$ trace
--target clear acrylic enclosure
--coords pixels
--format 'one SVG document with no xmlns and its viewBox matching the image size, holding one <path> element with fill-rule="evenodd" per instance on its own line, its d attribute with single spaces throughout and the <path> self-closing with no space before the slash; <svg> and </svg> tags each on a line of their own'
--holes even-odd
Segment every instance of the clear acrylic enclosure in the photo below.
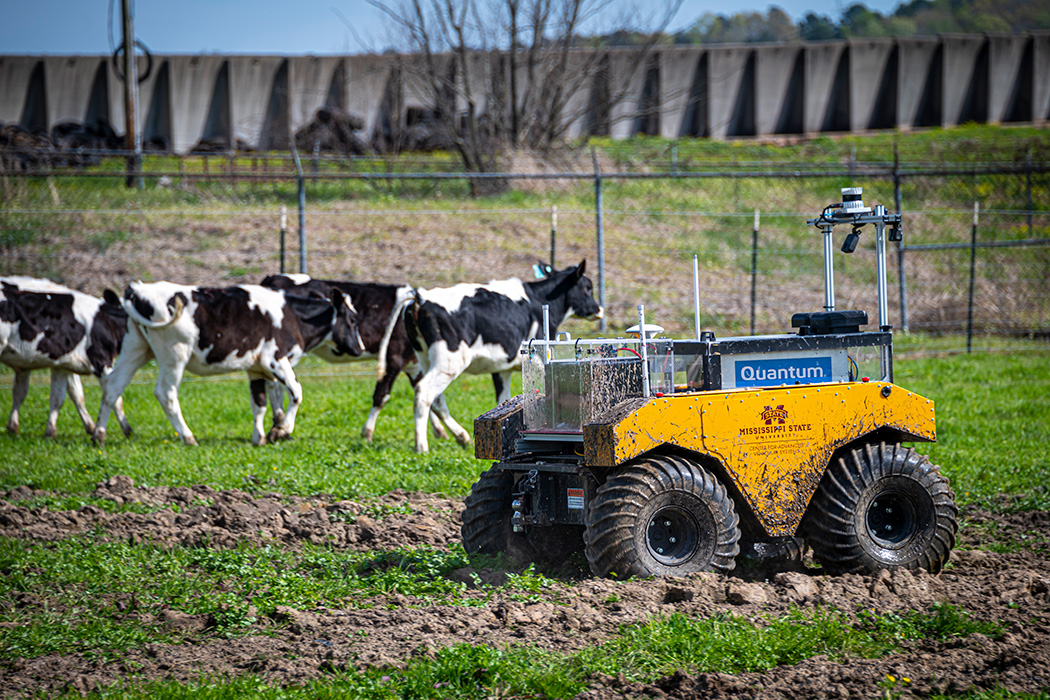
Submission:
<svg viewBox="0 0 1050 700">
<path fill-rule="evenodd" d="M 648 395 L 672 394 L 675 364 L 673 341 L 668 339 L 649 339 L 644 344 L 637 338 L 623 339 L 532 341 L 527 347 L 523 365 L 523 393 L 529 397 L 524 410 L 526 429 L 532 431 L 577 432 L 601 414 L 626 399 L 645 396 L 648 382 Z"/>
</svg>

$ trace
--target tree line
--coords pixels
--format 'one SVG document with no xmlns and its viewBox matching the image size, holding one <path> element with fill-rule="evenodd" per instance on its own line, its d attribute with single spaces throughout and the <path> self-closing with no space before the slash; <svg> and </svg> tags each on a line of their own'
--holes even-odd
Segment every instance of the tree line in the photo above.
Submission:
<svg viewBox="0 0 1050 700">
<path fill-rule="evenodd" d="M 826 15 L 809 12 L 796 22 L 781 8 L 771 5 L 766 13 L 743 12 L 730 15 L 705 13 L 684 29 L 665 35 L 662 43 L 692 45 L 703 44 L 806 41 L 855 38 L 926 36 L 944 33 L 1020 32 L 1050 29 L 1050 5 L 1043 0 L 912 0 L 898 5 L 893 13 L 886 15 L 858 3 L 850 5 L 837 20 Z M 607 37 L 611 44 L 633 43 L 633 38 L 622 33 Z"/>
</svg>

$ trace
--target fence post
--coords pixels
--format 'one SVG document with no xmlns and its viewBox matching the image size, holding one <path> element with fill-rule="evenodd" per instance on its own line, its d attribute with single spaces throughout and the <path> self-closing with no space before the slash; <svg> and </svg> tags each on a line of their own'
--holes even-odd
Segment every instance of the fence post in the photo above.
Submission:
<svg viewBox="0 0 1050 700">
<path fill-rule="evenodd" d="M 1027 219 L 1028 237 L 1033 238 L 1033 201 L 1032 178 L 1032 150 L 1029 146 L 1026 156 L 1026 181 L 1027 203 Z"/>
<path fill-rule="evenodd" d="M 752 234 L 751 277 L 750 322 L 750 334 L 755 335 L 756 321 L 757 259 L 760 215 L 759 210 L 755 208 L 754 215 Z"/>
<path fill-rule="evenodd" d="M 285 205 L 281 205 L 279 241 L 280 245 L 280 273 L 283 274 L 286 272 L 286 245 L 287 209 Z"/>
<path fill-rule="evenodd" d="M 307 270 L 306 259 L 307 255 L 306 250 L 305 209 L 305 187 L 304 176 L 297 150 L 293 143 L 293 151 L 295 166 L 297 171 L 298 193 L 299 221 L 300 273 L 306 274 Z"/>
<path fill-rule="evenodd" d="M 606 307 L 605 251 L 604 246 L 603 207 L 602 182 L 600 166 L 596 152 L 596 148 L 592 145 L 592 159 L 594 168 L 595 186 L 595 203 L 597 236 L 599 304 L 604 311 Z M 600 331 L 606 332 L 608 313 L 603 313 L 600 323 Z"/>
<path fill-rule="evenodd" d="M 969 354 L 972 350 L 974 293 L 975 287 L 975 273 L 976 241 L 977 237 L 979 205 L 978 201 L 974 201 L 970 251 L 970 272 L 969 289 L 968 312 L 967 335 L 967 351 Z"/>
<path fill-rule="evenodd" d="M 902 237 L 897 243 L 897 250 L 899 273 L 899 296 L 901 327 L 904 332 L 908 332 L 909 328 L 907 301 L 907 294 L 905 264 L 905 250 Z M 894 170 L 893 175 L 895 210 L 897 214 L 902 214 L 902 198 L 900 168 L 898 143 L 894 141 Z"/>
<path fill-rule="evenodd" d="M 550 265 L 552 269 L 556 267 L 556 245 L 557 223 L 557 205 L 553 205 L 551 211 L 550 244 Z"/>
</svg>

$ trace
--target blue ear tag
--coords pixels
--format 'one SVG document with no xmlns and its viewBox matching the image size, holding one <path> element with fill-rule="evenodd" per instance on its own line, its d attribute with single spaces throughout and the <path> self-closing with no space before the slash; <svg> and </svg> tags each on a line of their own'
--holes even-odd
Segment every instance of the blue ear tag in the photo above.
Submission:
<svg viewBox="0 0 1050 700">
<path fill-rule="evenodd" d="M 535 264 L 531 267 L 533 268 L 534 276 L 537 279 L 543 279 L 547 276 L 543 268 L 539 265 Z"/>
</svg>

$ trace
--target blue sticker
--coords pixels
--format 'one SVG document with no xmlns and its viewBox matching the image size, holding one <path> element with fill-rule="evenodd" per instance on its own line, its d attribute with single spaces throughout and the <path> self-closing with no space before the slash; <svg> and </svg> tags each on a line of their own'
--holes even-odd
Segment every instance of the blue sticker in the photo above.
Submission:
<svg viewBox="0 0 1050 700">
<path fill-rule="evenodd" d="M 735 381 L 737 387 L 770 386 L 785 384 L 806 384 L 833 381 L 831 357 L 813 357 L 805 358 L 737 361 L 735 365 Z"/>
</svg>

